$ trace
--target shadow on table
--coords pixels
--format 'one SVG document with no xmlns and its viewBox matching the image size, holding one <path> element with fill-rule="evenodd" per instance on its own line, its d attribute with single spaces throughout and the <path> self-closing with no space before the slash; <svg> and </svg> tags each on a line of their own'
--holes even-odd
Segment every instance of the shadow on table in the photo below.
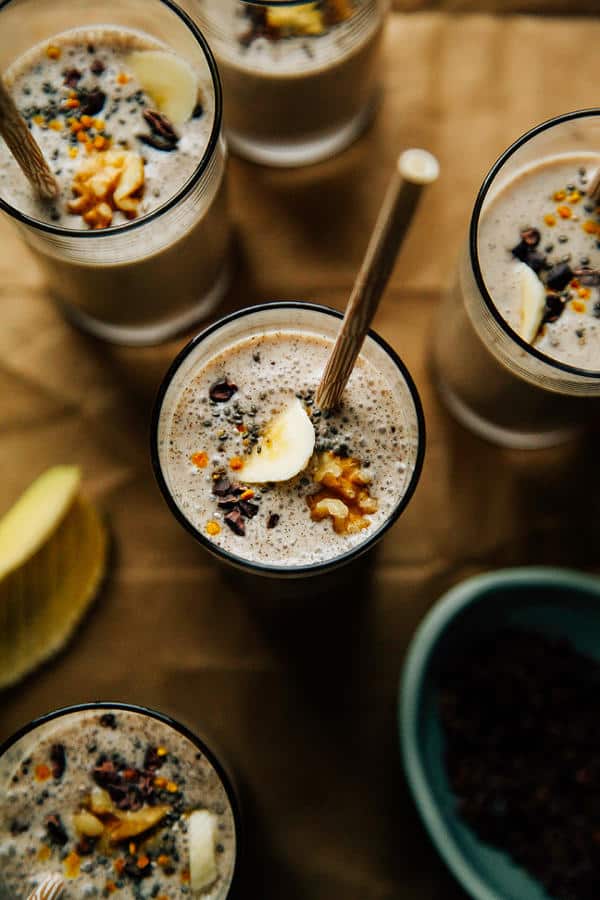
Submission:
<svg viewBox="0 0 600 900">
<path fill-rule="evenodd" d="M 231 285 L 224 300 L 213 315 L 167 343 L 148 347 L 127 347 L 110 344 L 80 333 L 78 335 L 82 351 L 96 360 L 100 379 L 110 387 L 113 393 L 122 400 L 122 416 L 128 427 L 147 430 L 157 391 L 169 367 L 178 353 L 188 341 L 215 320 L 243 306 L 255 304 L 260 299 L 243 245 L 238 233 L 234 232 L 233 247 L 234 273 Z"/>
<path fill-rule="evenodd" d="M 331 710 L 335 709 L 335 734 L 353 727 L 357 698 L 361 692 L 361 659 L 369 642 L 372 585 L 379 551 L 375 548 L 347 565 L 327 575 L 301 579 L 273 579 L 239 573 L 229 567 L 221 567 L 221 576 L 228 590 L 243 591 L 243 601 L 274 654 L 285 663 L 285 668 L 295 670 L 294 681 L 307 696 L 317 716 L 320 712 L 325 723 L 331 716 Z"/>
<path fill-rule="evenodd" d="M 470 562 L 484 562 L 490 567 L 525 565 L 555 565 L 589 567 L 597 557 L 597 549 L 600 538 L 600 467 L 597 463 L 600 452 L 600 426 L 590 422 L 590 429 L 580 437 L 566 444 L 545 450 L 510 450 L 498 447 L 475 436 L 452 419 L 436 397 L 437 417 L 443 435 L 436 438 L 444 447 L 445 483 L 451 492 L 448 506 L 449 524 L 446 537 L 448 557 Z"/>
</svg>

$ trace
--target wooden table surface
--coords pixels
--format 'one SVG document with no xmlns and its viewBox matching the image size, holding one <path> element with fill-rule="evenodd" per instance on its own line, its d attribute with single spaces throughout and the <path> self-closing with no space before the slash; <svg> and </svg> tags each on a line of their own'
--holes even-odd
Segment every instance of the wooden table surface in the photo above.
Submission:
<svg viewBox="0 0 600 900">
<path fill-rule="evenodd" d="M 439 156 L 444 174 L 418 215 L 375 324 L 405 359 L 422 393 L 428 426 L 428 451 L 421 483 L 409 508 L 353 582 L 342 576 L 322 589 L 307 581 L 301 600 L 285 597 L 276 584 L 250 581 L 219 569 L 175 522 L 155 487 L 148 456 L 148 417 L 159 380 L 183 339 L 158 349 L 126 350 L 103 346 L 70 330 L 51 307 L 40 279 L 10 224 L 0 222 L 0 505 L 4 510 L 42 468 L 58 462 L 78 462 L 85 470 L 85 488 L 107 514 L 114 538 L 113 566 L 104 592 L 68 650 L 42 671 L 0 697 L 0 739 L 33 716 L 63 704 L 97 698 L 142 702 L 179 716 L 216 740 L 238 775 L 246 802 L 251 896 L 268 900 L 451 900 L 462 896 L 428 842 L 402 778 L 396 731 L 396 691 L 405 650 L 420 619 L 446 588 L 474 572 L 508 565 L 542 563 L 597 569 L 600 534 L 598 436 L 560 450 L 530 453 L 500 451 L 467 434 L 449 420 L 432 391 L 426 367 L 429 332 L 463 238 L 476 188 L 493 159 L 523 130 L 548 116 L 598 102 L 598 62 L 589 49 L 600 42 L 600 25 L 597 20 L 453 14 L 433 11 L 393 15 L 386 37 L 385 102 L 373 130 L 338 159 L 300 171 L 269 171 L 232 158 L 230 166 L 231 209 L 239 234 L 240 266 L 227 308 L 278 298 L 315 300 L 343 308 L 397 152 L 406 145 L 426 145 Z"/>
</svg>

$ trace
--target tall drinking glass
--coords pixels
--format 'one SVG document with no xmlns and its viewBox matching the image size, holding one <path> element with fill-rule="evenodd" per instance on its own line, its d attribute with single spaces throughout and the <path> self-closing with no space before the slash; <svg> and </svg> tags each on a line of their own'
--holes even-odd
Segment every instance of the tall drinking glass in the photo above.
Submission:
<svg viewBox="0 0 600 900">
<path fill-rule="evenodd" d="M 376 334 L 370 331 L 347 387 L 340 410 L 322 412 L 315 407 L 314 394 L 340 326 L 340 312 L 303 302 L 280 301 L 239 311 L 215 323 L 187 345 L 172 364 L 159 391 L 152 426 L 152 455 L 156 478 L 172 513 L 194 538 L 220 560 L 252 574 L 288 579 L 324 574 L 361 556 L 382 538 L 409 503 L 420 477 L 425 447 L 425 427 L 420 399 L 410 374 L 395 352 Z M 275 477 L 274 466 L 280 469 L 306 440 L 308 415 L 315 435 L 297 472 Z M 251 483 L 244 481 L 252 446 L 269 455 L 269 469 Z M 278 438 L 270 438 L 269 424 L 286 409 L 286 423 Z"/>
<path fill-rule="evenodd" d="M 42 147 L 57 144 L 50 161 L 64 190 L 60 209 L 43 208 L 27 195 L 23 177 L 0 140 L 0 210 L 13 220 L 43 269 L 51 294 L 69 321 L 104 340 L 135 345 L 161 342 L 210 314 L 221 300 L 229 280 L 229 230 L 225 183 L 226 150 L 222 134 L 222 94 L 217 68 L 205 38 L 187 14 L 171 0 L 108 0 L 100 4 L 91 0 L 5 0 L 0 3 L 0 68 L 15 93 L 22 64 L 41 46 L 41 63 L 50 73 L 39 98 L 26 80 L 22 91 L 32 102 L 24 111 L 25 97 L 16 97 Z M 113 136 L 112 151 L 135 148 L 146 164 L 146 173 L 155 172 L 152 192 L 146 186 L 143 198 L 145 212 L 130 221 L 123 216 L 106 228 L 86 227 L 66 214 L 72 173 L 108 143 L 92 129 L 103 128 Z M 134 115 L 141 96 L 125 97 L 129 75 L 112 73 L 110 51 L 105 42 L 94 48 L 93 40 L 109 29 L 117 46 L 163 48 L 175 62 L 170 68 L 193 72 L 199 86 L 198 107 L 176 135 L 159 133 L 163 126 L 150 109 Z M 69 35 L 89 36 L 90 58 L 74 64 Z M 84 106 L 102 93 L 94 89 L 94 78 L 103 88 L 106 98 L 102 111 L 79 117 Z M 156 72 L 143 76 L 151 81 L 164 64 L 156 62 Z M 43 117 L 54 101 L 55 118 Z M 71 119 L 64 115 L 65 106 L 73 106 Z"/>
<path fill-rule="evenodd" d="M 234 151 L 255 162 L 277 166 L 297 166 L 316 162 L 339 153 L 358 137 L 373 118 L 380 92 L 380 48 L 384 22 L 389 6 L 388 0 L 325 0 L 320 4 L 250 4 L 241 0 L 188 0 L 188 4 L 205 33 L 217 58 L 223 81 L 225 100 L 225 124 L 229 141 Z"/>
<path fill-rule="evenodd" d="M 517 448 L 541 448 L 565 442 L 600 413 L 600 347 L 595 316 L 595 275 L 585 274 L 581 285 L 574 276 L 582 263 L 592 268 L 600 263 L 600 242 L 583 232 L 597 228 L 593 206 L 586 202 L 585 187 L 600 164 L 600 110 L 594 109 L 565 114 L 539 125 L 519 138 L 495 163 L 486 178 L 475 203 L 468 240 L 459 265 L 455 282 L 439 312 L 434 335 L 433 366 L 441 396 L 451 413 L 467 428 L 498 445 Z M 557 309 L 563 323 L 577 319 L 573 309 L 581 314 L 573 326 L 574 334 L 561 334 L 562 346 L 574 345 L 567 360 L 547 342 L 528 341 L 500 309 L 500 299 L 487 286 L 492 274 L 481 261 L 484 254 L 482 227 L 486 230 L 486 243 L 509 264 L 511 248 L 519 255 L 519 231 L 531 227 L 530 241 L 540 241 L 533 263 L 548 291 L 541 335 L 547 320 L 550 335 Z M 572 190 L 546 191 L 542 200 L 549 212 L 538 221 L 527 221 L 527 184 L 557 166 L 571 166 L 575 176 Z M 520 211 L 515 213 L 514 233 L 516 248 L 503 245 L 499 230 L 497 246 L 494 231 L 501 228 L 507 216 L 496 212 L 515 189 L 519 194 Z M 569 252 L 574 242 L 563 234 L 562 215 L 577 240 L 585 238 L 590 258 Z M 557 266 L 571 265 L 565 285 Z M 585 354 L 585 365 L 577 365 L 579 349 Z M 532 204 L 540 198 L 534 192 Z M 578 300 L 576 291 L 587 300 Z"/>
<path fill-rule="evenodd" d="M 0 899 L 25 900 L 47 874 L 63 876 L 69 897 L 101 897 L 115 893 L 127 900 L 149 895 L 182 898 L 196 892 L 213 900 L 230 900 L 239 895 L 242 842 L 240 809 L 234 785 L 215 753 L 186 727 L 158 711 L 119 702 L 93 702 L 58 709 L 28 723 L 0 746 Z M 194 883 L 203 872 L 203 884 Z"/>
</svg>

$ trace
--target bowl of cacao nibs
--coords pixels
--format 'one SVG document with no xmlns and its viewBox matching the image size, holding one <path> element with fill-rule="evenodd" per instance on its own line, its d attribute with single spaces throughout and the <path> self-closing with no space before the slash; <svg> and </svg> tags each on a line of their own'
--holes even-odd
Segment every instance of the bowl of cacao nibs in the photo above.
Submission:
<svg viewBox="0 0 600 900">
<path fill-rule="evenodd" d="M 435 605 L 416 632 L 408 652 L 401 681 L 399 703 L 400 740 L 406 776 L 421 817 L 440 855 L 469 894 L 478 900 L 598 900 L 600 896 L 600 578 L 568 570 L 548 568 L 518 568 L 477 576 L 454 587 Z"/>
</svg>

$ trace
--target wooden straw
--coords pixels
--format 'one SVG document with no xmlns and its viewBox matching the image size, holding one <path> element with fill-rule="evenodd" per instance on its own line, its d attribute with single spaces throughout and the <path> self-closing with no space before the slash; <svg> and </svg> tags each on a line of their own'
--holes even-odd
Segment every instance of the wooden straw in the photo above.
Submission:
<svg viewBox="0 0 600 900">
<path fill-rule="evenodd" d="M 400 155 L 364 259 L 349 300 L 341 328 L 323 374 L 316 396 L 316 404 L 324 410 L 338 406 L 395 263 L 400 248 L 408 232 L 422 192 L 424 187 L 436 180 L 439 174 L 439 164 L 433 155 L 422 149 L 410 149 Z"/>
<path fill-rule="evenodd" d="M 0 133 L 17 162 L 39 196 L 44 200 L 50 200 L 55 199 L 59 191 L 57 182 L 37 143 L 31 133 L 0 77 Z"/>
<path fill-rule="evenodd" d="M 595 203 L 600 203 L 600 167 L 599 167 L 589 183 L 586 192 L 586 196 Z"/>
<path fill-rule="evenodd" d="M 44 876 L 44 878 L 35 890 L 29 895 L 28 900 L 58 900 L 64 891 L 65 887 L 65 883 L 61 875 L 56 874 Z"/>
</svg>

